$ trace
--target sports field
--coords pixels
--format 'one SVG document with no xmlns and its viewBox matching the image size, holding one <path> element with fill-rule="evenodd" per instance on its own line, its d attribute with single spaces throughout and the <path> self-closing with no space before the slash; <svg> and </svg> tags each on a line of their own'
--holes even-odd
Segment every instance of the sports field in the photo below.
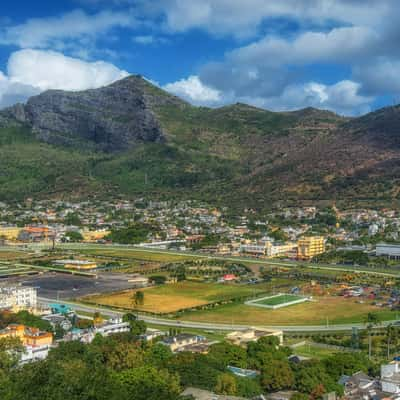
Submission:
<svg viewBox="0 0 400 400">
<path fill-rule="evenodd" d="M 254 294 L 265 292 L 267 286 L 263 285 L 240 285 L 230 284 L 206 283 L 185 281 L 177 283 L 143 289 L 144 295 L 144 304 L 137 307 L 138 310 L 159 313 L 166 313 L 215 302 L 225 301 L 233 298 L 256 295 Z M 129 290 L 121 292 L 104 295 L 93 296 L 84 298 L 85 301 L 101 305 L 112 306 L 126 308 L 135 308 L 132 299 L 135 290 Z"/>
<path fill-rule="evenodd" d="M 254 301 L 255 304 L 258 304 L 270 306 L 274 306 L 292 302 L 295 301 L 303 299 L 303 297 L 290 294 L 284 294 L 276 296 L 275 296 Z"/>
</svg>

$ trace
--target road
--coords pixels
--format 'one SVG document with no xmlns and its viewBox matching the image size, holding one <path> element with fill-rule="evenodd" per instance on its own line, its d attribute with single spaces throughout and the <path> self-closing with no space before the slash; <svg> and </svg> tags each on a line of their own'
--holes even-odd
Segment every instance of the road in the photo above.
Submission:
<svg viewBox="0 0 400 400">
<path fill-rule="evenodd" d="M 191 328 L 206 330 L 214 330 L 223 331 L 242 330 L 250 328 L 254 328 L 254 325 L 226 324 L 200 322 L 179 320 L 180 321 L 168 319 L 153 317 L 141 314 L 137 316 L 146 323 L 172 327 Z M 273 330 L 281 330 L 284 332 L 314 332 L 347 331 L 352 330 L 354 326 L 359 329 L 365 329 L 365 324 L 361 323 L 353 323 L 355 324 L 325 325 L 308 325 L 269 326 L 265 325 L 258 327 Z M 107 308 L 66 301 L 62 301 L 62 303 L 68 305 L 79 314 L 79 312 L 91 313 L 98 312 L 107 317 L 113 318 L 120 317 L 125 313 Z M 53 303 L 57 303 L 57 299 L 52 299 L 39 297 L 39 303 L 46 305 Z M 380 327 L 384 327 L 397 321 L 385 321 L 380 324 Z"/>
</svg>

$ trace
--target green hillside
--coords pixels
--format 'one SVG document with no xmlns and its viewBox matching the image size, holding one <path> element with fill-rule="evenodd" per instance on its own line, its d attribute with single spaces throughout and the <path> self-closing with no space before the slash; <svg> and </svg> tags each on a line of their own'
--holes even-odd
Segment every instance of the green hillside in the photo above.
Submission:
<svg viewBox="0 0 400 400">
<path fill-rule="evenodd" d="M 375 202 L 386 204 L 397 200 L 399 193 L 400 152 L 397 145 L 397 134 L 399 125 L 398 108 L 385 109 L 358 119 L 349 120 L 327 111 L 309 108 L 293 112 L 273 112 L 242 104 L 236 104 L 219 108 L 195 107 L 165 92 L 139 77 L 129 77 L 108 87 L 86 92 L 74 92 L 50 91 L 31 99 L 26 106 L 20 106 L 0 112 L 0 199 L 15 200 L 31 197 L 141 196 L 187 198 L 194 198 L 241 207 L 245 206 L 268 208 L 277 202 L 290 203 L 324 201 Z M 73 111 L 94 104 L 90 113 Z M 390 138 L 391 148 L 385 145 L 382 134 Z M 129 111 L 120 108 L 129 100 Z M 100 126 L 96 126 L 96 116 L 101 114 Z M 81 127 L 86 125 L 90 127 L 90 134 Z M 108 110 L 105 118 L 101 109 Z M 68 110 L 62 109 L 67 102 Z M 118 142 L 119 133 L 123 142 Z M 36 119 L 28 120 L 33 114 Z"/>
</svg>

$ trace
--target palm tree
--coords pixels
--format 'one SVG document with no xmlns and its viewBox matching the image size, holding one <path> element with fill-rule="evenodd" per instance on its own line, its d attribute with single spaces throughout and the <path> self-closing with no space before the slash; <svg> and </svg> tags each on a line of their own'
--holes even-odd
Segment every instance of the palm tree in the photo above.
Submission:
<svg viewBox="0 0 400 400">
<path fill-rule="evenodd" d="M 371 359 L 372 353 L 372 337 L 371 332 L 372 334 L 372 329 L 380 323 L 380 321 L 376 313 L 368 313 L 364 321 L 364 324 L 365 322 L 368 333 L 368 347 L 369 347 L 368 351 L 368 355 L 369 359 Z"/>
</svg>

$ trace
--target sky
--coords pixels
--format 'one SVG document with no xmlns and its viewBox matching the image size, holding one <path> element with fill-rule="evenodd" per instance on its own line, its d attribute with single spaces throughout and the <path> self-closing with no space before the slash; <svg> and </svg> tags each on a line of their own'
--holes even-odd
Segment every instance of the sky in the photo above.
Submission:
<svg viewBox="0 0 400 400">
<path fill-rule="evenodd" d="M 0 5 L 0 109 L 49 89 L 80 90 L 101 87 L 132 74 L 140 74 L 162 88 L 187 100 L 196 105 L 216 107 L 237 102 L 241 102 L 276 111 L 297 109 L 311 106 L 331 110 L 343 115 L 360 115 L 381 107 L 400 102 L 400 1 L 393 0 L 80 0 L 1 0 Z"/>
</svg>

